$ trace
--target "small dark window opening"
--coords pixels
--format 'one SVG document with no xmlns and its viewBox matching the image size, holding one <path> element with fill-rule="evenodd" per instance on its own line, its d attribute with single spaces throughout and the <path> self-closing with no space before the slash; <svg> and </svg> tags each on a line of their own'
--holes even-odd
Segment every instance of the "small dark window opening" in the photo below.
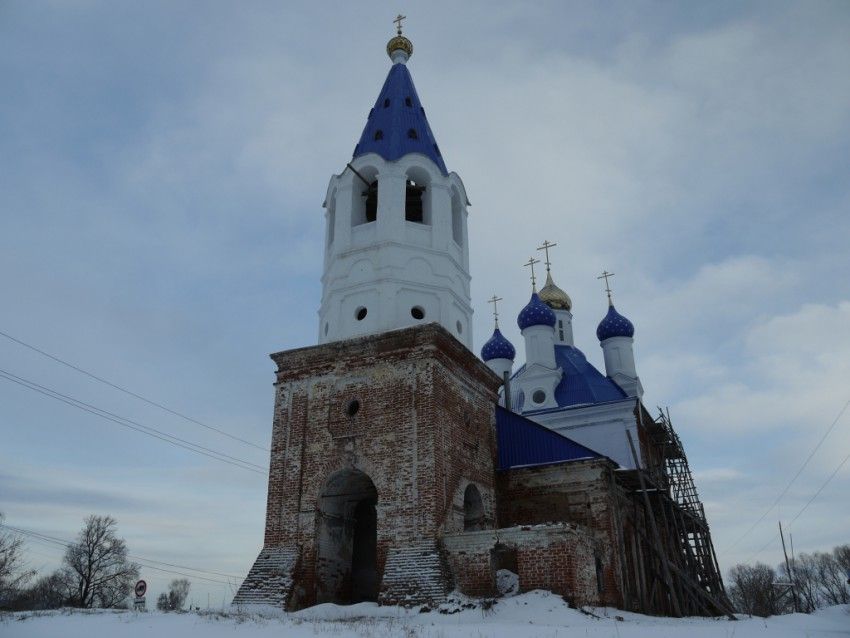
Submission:
<svg viewBox="0 0 850 638">
<path fill-rule="evenodd" d="M 384 108 L 388 108 L 390 105 L 390 99 L 388 98 L 387 97 L 384 101 L 383 106 Z"/>
<path fill-rule="evenodd" d="M 411 107 L 413 106 L 412 101 L 413 100 L 409 97 L 406 97 L 405 100 L 405 104 L 407 107 Z"/>
<path fill-rule="evenodd" d="M 378 183 L 376 179 L 369 185 L 368 189 L 362 192 L 362 194 L 365 198 L 365 213 L 366 223 L 376 221 L 378 196 Z"/>
<path fill-rule="evenodd" d="M 464 531 L 474 531 L 484 529 L 485 515 L 482 498 L 479 490 L 474 484 L 470 483 L 466 488 L 464 494 Z"/>
<path fill-rule="evenodd" d="M 418 306 L 414 306 L 416 307 L 411 308 L 411 315 L 414 319 L 419 320 L 424 319 L 425 315 L 424 309 Z"/>
<path fill-rule="evenodd" d="M 546 397 L 546 393 L 541 390 L 535 390 L 532 396 L 532 400 L 537 404 L 545 403 Z"/>
<path fill-rule="evenodd" d="M 559 320 L 558 322 L 559 332 L 559 338 L 562 342 L 564 339 L 563 321 Z"/>
<path fill-rule="evenodd" d="M 423 214 L 423 194 L 425 190 L 425 186 L 420 186 L 411 180 L 407 180 L 405 206 L 405 219 L 411 222 L 424 223 Z"/>
<path fill-rule="evenodd" d="M 412 128 L 407 131 L 407 137 L 410 139 L 418 139 L 418 135 L 415 129 Z"/>
<path fill-rule="evenodd" d="M 362 321 L 367 315 L 368 311 L 365 307 L 361 307 L 356 310 L 355 316 L 358 321 Z"/>
<path fill-rule="evenodd" d="M 375 132 L 374 136 L 374 140 L 376 141 L 384 139 L 383 138 L 383 133 L 380 129 Z"/>
<path fill-rule="evenodd" d="M 353 417 L 360 409 L 360 405 L 359 401 L 355 399 L 355 400 L 350 401 L 346 409 L 346 412 L 349 417 Z"/>
</svg>

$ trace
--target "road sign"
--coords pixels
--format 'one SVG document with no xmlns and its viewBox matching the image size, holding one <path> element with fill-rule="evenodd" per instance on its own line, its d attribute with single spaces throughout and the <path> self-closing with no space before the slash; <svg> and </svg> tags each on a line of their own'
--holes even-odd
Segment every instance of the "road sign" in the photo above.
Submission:
<svg viewBox="0 0 850 638">
<path fill-rule="evenodd" d="M 139 580 L 135 585 L 134 591 L 137 598 L 141 598 L 145 595 L 147 588 L 146 580 Z"/>
</svg>

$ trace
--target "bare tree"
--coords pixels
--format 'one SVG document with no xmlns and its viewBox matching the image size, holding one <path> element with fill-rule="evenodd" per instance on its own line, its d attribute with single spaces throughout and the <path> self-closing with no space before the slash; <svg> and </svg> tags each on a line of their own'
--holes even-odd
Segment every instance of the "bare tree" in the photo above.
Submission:
<svg viewBox="0 0 850 638">
<path fill-rule="evenodd" d="M 822 601 L 825 605 L 837 605 L 850 603 L 850 591 L 847 586 L 847 573 L 842 567 L 838 559 L 840 547 L 835 547 L 832 553 L 826 553 L 818 552 L 813 555 L 815 562 L 815 576 L 821 591 Z M 850 547 L 845 546 L 849 551 Z"/>
<path fill-rule="evenodd" d="M 802 553 L 790 561 L 791 575 L 784 564 L 779 565 L 779 571 L 783 578 L 792 582 L 797 593 L 801 612 L 806 613 L 811 613 L 823 605 L 821 588 L 818 579 L 818 571 L 815 556 L 806 553 Z"/>
<path fill-rule="evenodd" d="M 833 554 L 837 563 L 848 579 L 850 579 L 850 544 L 836 546 L 833 550 Z"/>
<path fill-rule="evenodd" d="M 17 535 L 3 527 L 4 515 L 0 512 L 0 608 L 16 597 L 19 591 L 36 572 L 26 569 L 23 555 L 23 540 Z"/>
<path fill-rule="evenodd" d="M 781 595 L 775 586 L 777 575 L 771 567 L 758 562 L 755 566 L 739 564 L 730 569 L 728 577 L 730 597 L 738 612 L 764 617 L 783 613 L 786 608 Z"/>
<path fill-rule="evenodd" d="M 133 581 L 138 578 L 139 566 L 128 560 L 126 544 L 123 539 L 116 537 L 116 520 L 108 516 L 98 516 L 92 515 L 87 518 L 75 544 L 68 546 L 64 558 L 65 567 L 62 574 L 68 585 L 71 604 L 85 608 L 96 607 L 114 607 L 123 602 L 130 593 Z"/>
<path fill-rule="evenodd" d="M 170 584 L 168 593 L 161 593 L 157 601 L 157 608 L 162 611 L 173 611 L 182 609 L 188 596 L 190 588 L 190 582 L 186 579 L 175 579 Z"/>
</svg>

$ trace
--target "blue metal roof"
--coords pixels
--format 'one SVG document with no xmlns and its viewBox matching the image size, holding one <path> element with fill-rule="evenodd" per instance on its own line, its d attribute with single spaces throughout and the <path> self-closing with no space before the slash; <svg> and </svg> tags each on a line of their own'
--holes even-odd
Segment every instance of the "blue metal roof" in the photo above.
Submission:
<svg viewBox="0 0 850 638">
<path fill-rule="evenodd" d="M 555 399 L 560 407 L 584 404 L 593 404 L 619 400 L 626 397 L 624 391 L 613 381 L 604 375 L 591 364 L 580 350 L 572 346 L 564 345 L 555 345 L 555 352 L 556 365 L 563 370 L 563 376 L 555 391 Z"/>
<path fill-rule="evenodd" d="M 553 463 L 590 458 L 602 458 L 602 455 L 552 430 L 497 405 L 496 410 L 497 443 L 498 453 L 498 470 L 504 470 L 515 467 Z"/>
<path fill-rule="evenodd" d="M 369 153 L 375 153 L 388 161 L 395 161 L 410 153 L 420 153 L 432 160 L 446 176 L 448 172 L 435 139 L 429 125 L 408 69 L 404 63 L 395 63 L 391 68 L 373 109 L 369 113 L 368 120 L 360 139 L 354 150 L 353 159 Z"/>
<path fill-rule="evenodd" d="M 555 353 L 556 365 L 562 370 L 563 376 L 555 390 L 555 400 L 560 408 L 582 405 L 589 405 L 621 400 L 627 396 L 623 390 L 612 380 L 596 369 L 579 349 L 566 345 L 555 345 Z M 522 410 L 524 403 L 524 397 L 520 396 L 515 409 Z M 525 364 L 514 373 L 515 378 L 524 370 Z"/>
<path fill-rule="evenodd" d="M 631 321 L 616 311 L 612 303 L 610 304 L 607 313 L 598 326 L 596 333 L 600 342 L 612 337 L 633 337 L 634 333 L 634 326 Z"/>
</svg>

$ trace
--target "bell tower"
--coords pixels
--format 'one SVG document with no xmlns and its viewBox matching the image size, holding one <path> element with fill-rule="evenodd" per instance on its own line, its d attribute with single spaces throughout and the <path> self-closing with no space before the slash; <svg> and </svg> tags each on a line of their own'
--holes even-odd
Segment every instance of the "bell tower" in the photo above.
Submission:
<svg viewBox="0 0 850 638">
<path fill-rule="evenodd" d="M 324 202 L 326 225 L 322 300 L 319 312 L 319 344 L 434 322 L 439 323 L 468 348 L 472 347 L 472 322 L 467 225 L 467 195 L 460 177 L 447 169 L 407 66 L 414 47 L 398 27 L 398 34 L 390 40 L 386 48 L 392 64 L 351 159 L 341 173 L 331 177 Z"/>
</svg>

